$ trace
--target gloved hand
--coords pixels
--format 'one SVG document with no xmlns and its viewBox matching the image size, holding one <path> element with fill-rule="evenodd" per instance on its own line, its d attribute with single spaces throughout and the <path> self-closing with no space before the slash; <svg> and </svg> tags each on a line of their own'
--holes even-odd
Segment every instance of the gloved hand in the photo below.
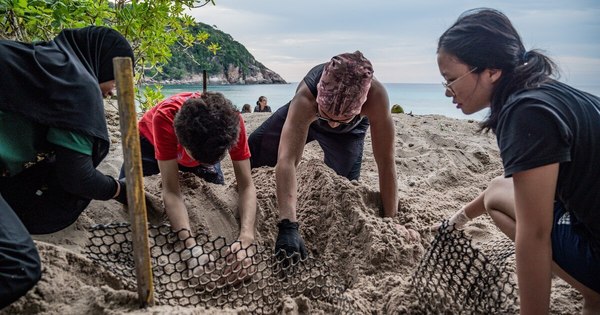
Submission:
<svg viewBox="0 0 600 315">
<path fill-rule="evenodd" d="M 465 208 L 463 207 L 458 211 L 450 218 L 448 222 L 449 226 L 454 228 L 457 229 L 461 229 L 465 224 L 471 220 L 472 219 L 468 217 L 465 212 Z"/>
<path fill-rule="evenodd" d="M 164 213 L 164 212 L 161 200 L 157 197 L 147 192 L 144 192 L 146 207 L 148 212 L 156 215 L 160 215 Z M 126 181 L 125 178 L 116 180 L 120 186 L 120 190 L 118 195 L 114 199 L 122 204 L 128 206 Z"/>
<path fill-rule="evenodd" d="M 287 218 L 278 223 L 279 230 L 275 247 L 275 253 L 279 259 L 279 257 L 284 257 L 281 250 L 285 250 L 285 255 L 288 257 L 292 257 L 295 253 L 299 253 L 301 259 L 307 258 L 307 253 L 304 242 L 298 231 L 299 226 L 299 222 L 290 222 Z M 298 259 L 297 254 L 293 261 L 296 262 Z"/>
<path fill-rule="evenodd" d="M 118 179 L 117 181 L 120 187 L 119 193 L 114 199 L 116 200 L 122 204 L 127 205 L 127 195 L 126 182 L 125 178 L 121 178 L 123 179 Z"/>
</svg>

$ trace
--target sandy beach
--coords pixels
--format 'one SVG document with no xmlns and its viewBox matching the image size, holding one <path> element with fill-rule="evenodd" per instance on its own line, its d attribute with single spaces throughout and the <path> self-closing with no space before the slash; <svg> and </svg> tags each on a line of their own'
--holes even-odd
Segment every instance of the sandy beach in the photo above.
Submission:
<svg viewBox="0 0 600 315">
<path fill-rule="evenodd" d="M 322 162 L 322 152 L 316 141 L 307 145 L 298 172 L 298 216 L 301 223 L 300 230 L 311 256 L 330 267 L 346 288 L 344 295 L 352 299 L 353 311 L 360 314 L 382 314 L 405 313 L 407 306 L 414 302 L 405 293 L 412 277 L 434 236 L 429 227 L 449 216 L 480 193 L 491 179 L 503 173 L 495 136 L 478 132 L 478 121 L 453 119 L 442 116 L 393 114 L 396 131 L 396 164 L 398 177 L 399 215 L 394 219 L 378 217 L 378 183 L 377 168 L 372 154 L 371 139 L 367 135 L 360 181 L 350 181 L 337 175 Z M 28 294 L 4 310 L 0 314 L 246 314 L 246 309 L 190 307 L 159 305 L 140 310 L 135 291 L 125 289 L 115 274 L 86 257 L 84 253 L 90 234 L 90 225 L 128 222 L 128 215 L 120 204 L 112 201 L 94 201 L 71 227 L 54 234 L 34 236 L 43 262 L 43 278 Z M 219 186 L 196 180 L 182 185 L 193 228 L 202 230 L 211 236 L 222 236 L 231 242 L 237 235 L 237 196 L 235 180 L 230 160 L 226 158 L 222 163 L 226 184 Z M 252 174 L 257 190 L 258 206 L 256 243 L 271 249 L 276 239 L 278 214 L 275 193 L 274 168 L 264 167 L 253 170 Z M 98 169 L 116 177 L 123 162 L 117 112 L 113 103 L 106 106 L 107 121 L 111 135 L 111 152 Z M 551 314 L 575 314 L 581 311 L 581 296 L 560 279 L 554 278 L 551 299 Z M 485 215 L 468 223 L 464 231 L 476 245 L 505 237 Z M 278 314 L 327 313 L 319 304 L 304 296 L 288 296 L 279 303 Z M 248 135 L 271 114 L 265 113 L 244 114 Z M 144 178 L 146 191 L 160 197 L 160 176 Z M 393 229 L 395 222 L 420 232 L 421 240 L 410 241 L 407 234 Z M 148 215 L 152 224 L 165 223 L 160 215 Z"/>
</svg>

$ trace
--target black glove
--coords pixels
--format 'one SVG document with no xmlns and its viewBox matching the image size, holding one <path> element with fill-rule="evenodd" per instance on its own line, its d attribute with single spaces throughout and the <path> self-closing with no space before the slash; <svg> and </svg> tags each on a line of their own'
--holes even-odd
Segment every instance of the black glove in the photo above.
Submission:
<svg viewBox="0 0 600 315">
<path fill-rule="evenodd" d="M 299 222 L 291 222 L 287 219 L 283 219 L 278 225 L 279 230 L 275 247 L 275 252 L 278 257 L 285 257 L 282 250 L 285 250 L 285 254 L 288 258 L 294 255 L 294 253 L 299 253 L 301 258 L 303 259 L 307 257 L 307 253 L 304 242 L 298 231 L 299 226 Z M 294 260 L 295 263 L 298 259 L 297 257 Z"/>
<path fill-rule="evenodd" d="M 124 178 L 116 180 L 120 186 L 120 190 L 118 195 L 115 197 L 113 198 L 122 204 L 127 205 L 127 200 L 126 183 L 125 178 Z"/>
</svg>

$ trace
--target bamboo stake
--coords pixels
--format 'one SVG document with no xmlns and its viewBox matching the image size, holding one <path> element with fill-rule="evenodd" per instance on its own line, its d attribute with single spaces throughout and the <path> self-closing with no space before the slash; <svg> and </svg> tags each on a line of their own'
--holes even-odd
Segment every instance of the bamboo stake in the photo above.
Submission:
<svg viewBox="0 0 600 315">
<path fill-rule="evenodd" d="M 115 57 L 113 61 L 118 98 L 120 126 L 127 188 L 127 199 L 133 236 L 133 250 L 138 292 L 138 298 L 142 307 L 154 306 L 154 294 L 148 237 L 148 230 L 144 189 L 143 184 L 139 135 L 137 124 L 137 117 L 135 108 L 132 61 L 127 57 Z"/>
</svg>

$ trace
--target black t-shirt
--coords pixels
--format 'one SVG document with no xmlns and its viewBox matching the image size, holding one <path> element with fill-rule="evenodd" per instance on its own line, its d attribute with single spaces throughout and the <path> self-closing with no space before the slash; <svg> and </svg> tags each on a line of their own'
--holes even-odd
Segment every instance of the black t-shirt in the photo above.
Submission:
<svg viewBox="0 0 600 315">
<path fill-rule="evenodd" d="M 496 133 L 506 177 L 510 177 L 515 173 L 554 163 L 560 163 L 558 179 L 555 199 L 561 201 L 565 207 L 584 227 L 589 236 L 595 240 L 598 250 L 600 243 L 600 98 L 596 96 L 577 90 L 562 83 L 554 81 L 535 89 L 523 91 L 511 96 L 500 113 Z"/>
<path fill-rule="evenodd" d="M 256 107 L 255 105 L 254 112 L 272 112 L 271 108 L 269 107 L 271 106 L 266 106 L 262 111 L 259 105 L 257 105 Z"/>
</svg>

